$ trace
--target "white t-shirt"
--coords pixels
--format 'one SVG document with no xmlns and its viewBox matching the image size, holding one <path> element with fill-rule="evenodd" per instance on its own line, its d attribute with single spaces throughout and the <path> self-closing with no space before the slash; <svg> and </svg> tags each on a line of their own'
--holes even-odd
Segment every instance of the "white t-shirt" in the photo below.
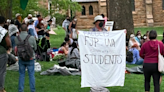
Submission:
<svg viewBox="0 0 164 92">
<path fill-rule="evenodd" d="M 0 26 L 0 43 L 5 35 L 6 35 L 7 31 L 7 30 Z"/>
<path fill-rule="evenodd" d="M 28 25 L 29 19 L 27 17 L 24 19 L 26 25 L 27 23 Z"/>
<path fill-rule="evenodd" d="M 71 21 L 69 21 L 66 19 L 65 19 L 62 24 L 62 27 L 66 29 L 66 31 L 68 31 L 67 28 L 69 26 L 70 22 Z"/>
</svg>

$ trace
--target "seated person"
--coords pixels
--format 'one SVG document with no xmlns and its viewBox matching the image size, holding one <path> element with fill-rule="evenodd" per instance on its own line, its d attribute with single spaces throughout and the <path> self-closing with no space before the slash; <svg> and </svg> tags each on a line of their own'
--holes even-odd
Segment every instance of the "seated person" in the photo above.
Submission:
<svg viewBox="0 0 164 92">
<path fill-rule="evenodd" d="M 70 49 L 69 50 L 69 54 L 68 55 L 70 59 L 79 59 L 80 57 L 79 51 L 77 47 L 77 45 L 74 41 Z"/>
<path fill-rule="evenodd" d="M 136 38 L 135 37 L 134 34 L 131 34 L 130 37 L 129 44 L 128 42 L 129 48 L 129 49 L 132 48 L 133 45 L 136 44 L 137 44 L 137 47 L 136 47 L 139 51 L 140 49 L 140 45 L 138 41 L 134 39 Z"/>
<path fill-rule="evenodd" d="M 68 52 L 68 48 L 66 46 L 66 42 L 64 42 L 61 44 L 61 48 L 60 46 L 58 53 L 65 54 L 67 57 Z"/>
<path fill-rule="evenodd" d="M 65 38 L 65 42 L 67 43 L 67 46 L 68 44 L 70 48 L 73 42 L 73 39 L 69 37 L 71 36 L 67 35 Z"/>
<path fill-rule="evenodd" d="M 133 47 L 128 50 L 131 51 L 133 54 L 133 60 L 134 61 L 130 62 L 127 61 L 128 64 L 136 64 L 140 65 L 143 64 L 143 60 L 139 55 L 139 50 L 137 49 L 138 45 L 136 44 L 135 44 L 132 46 Z"/>
</svg>

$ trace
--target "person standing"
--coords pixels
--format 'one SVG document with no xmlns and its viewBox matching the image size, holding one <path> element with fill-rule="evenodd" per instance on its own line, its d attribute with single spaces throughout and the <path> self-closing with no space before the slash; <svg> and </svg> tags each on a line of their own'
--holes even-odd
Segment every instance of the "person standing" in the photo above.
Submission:
<svg viewBox="0 0 164 92">
<path fill-rule="evenodd" d="M 66 36 L 69 35 L 70 32 L 69 27 L 70 21 L 70 17 L 68 15 L 64 21 L 63 20 L 62 26 L 65 31 Z"/>
<path fill-rule="evenodd" d="M 37 19 L 34 23 L 35 28 L 37 28 L 38 23 L 39 25 L 39 20 L 43 19 L 42 18 L 41 15 L 37 15 L 37 17 L 36 15 Z"/>
<path fill-rule="evenodd" d="M 37 48 L 36 42 L 34 37 L 32 36 L 30 36 L 28 40 L 28 41 L 30 45 L 33 49 L 33 57 L 29 59 L 31 60 L 27 61 L 23 61 L 18 54 L 19 62 L 19 83 L 18 87 L 19 85 L 18 90 L 19 92 L 23 92 L 24 88 L 24 81 L 26 68 L 27 68 L 29 77 L 29 81 L 30 87 L 31 92 L 35 92 L 35 81 L 34 72 L 35 74 L 34 68 L 34 64 L 35 54 L 34 52 Z M 27 26 L 26 24 L 22 24 L 21 28 L 21 32 L 19 36 L 21 40 L 25 40 L 28 35 L 27 30 Z M 20 40 L 19 42 L 18 38 L 15 38 L 16 47 L 18 44 L 19 46 Z"/>
<path fill-rule="evenodd" d="M 72 39 L 73 37 L 74 41 L 77 41 L 77 34 L 76 30 L 77 20 L 75 16 L 74 15 L 72 22 L 70 22 L 69 27 L 69 29 L 71 37 Z"/>
<path fill-rule="evenodd" d="M 29 15 L 23 20 L 23 23 L 28 24 L 29 20 L 32 19 L 32 15 L 31 14 L 27 14 Z"/>
<path fill-rule="evenodd" d="M 11 41 L 12 45 L 12 49 L 14 53 L 15 45 L 15 40 L 14 40 L 17 35 L 19 32 L 19 31 L 16 25 L 14 25 L 14 20 L 11 20 L 11 22 L 8 29 L 9 29 L 9 34 Z"/>
<path fill-rule="evenodd" d="M 21 22 L 22 18 L 20 14 L 18 12 L 16 15 L 16 19 L 15 24 L 17 27 L 20 32 Z"/>
<path fill-rule="evenodd" d="M 106 18 L 104 14 L 101 14 L 102 18 L 103 16 L 104 21 L 104 25 L 102 26 L 105 26 L 105 24 L 107 21 L 107 16 Z"/>
<path fill-rule="evenodd" d="M 45 28 L 43 23 L 43 19 L 40 19 L 38 20 L 39 22 L 37 26 L 38 39 L 42 39 L 44 36 L 45 34 L 44 30 L 45 32 Z"/>
<path fill-rule="evenodd" d="M 97 15 L 94 19 L 94 23 L 92 24 L 95 24 L 95 27 L 89 30 L 92 31 L 96 31 L 100 32 L 107 31 L 103 26 L 104 24 L 104 20 L 102 16 L 101 15 Z M 102 87 L 92 87 L 90 92 L 100 92 L 100 90 L 103 92 L 108 92 L 110 91 L 106 88 Z"/>
<path fill-rule="evenodd" d="M 29 19 L 29 20 L 28 24 L 29 22 L 28 29 L 28 34 L 31 34 L 29 35 L 34 36 L 37 41 L 38 37 L 38 36 L 36 31 L 34 25 L 33 26 L 34 20 L 33 19 Z"/>
<path fill-rule="evenodd" d="M 6 66 L 8 58 L 7 57 L 7 49 L 8 51 L 11 47 L 11 43 L 10 38 L 8 34 L 6 29 L 3 28 L 5 22 L 5 18 L 2 16 L 0 16 L 0 35 L 1 33 L 0 38 L 0 92 L 6 92 L 4 89 L 5 76 L 6 70 Z"/>
<path fill-rule="evenodd" d="M 149 37 L 150 40 L 146 42 L 145 42 L 141 48 L 140 55 L 144 60 L 143 68 L 145 81 L 145 92 L 149 92 L 150 90 L 150 84 L 151 76 L 153 76 L 154 88 L 154 92 L 160 92 L 160 85 L 159 80 L 160 82 L 160 77 L 161 73 L 158 70 L 158 46 L 159 44 L 160 52 L 163 56 L 164 54 L 164 47 L 163 43 L 158 41 L 157 39 L 156 41 L 157 33 L 157 32 L 153 30 L 151 32 L 150 30 Z"/>
</svg>

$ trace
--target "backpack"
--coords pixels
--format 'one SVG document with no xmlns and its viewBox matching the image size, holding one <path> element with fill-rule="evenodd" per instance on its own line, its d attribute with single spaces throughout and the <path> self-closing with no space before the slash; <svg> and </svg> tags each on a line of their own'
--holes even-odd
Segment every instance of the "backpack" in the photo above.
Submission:
<svg viewBox="0 0 164 92">
<path fill-rule="evenodd" d="M 23 42 L 20 37 L 21 36 L 17 36 L 18 41 L 20 41 L 20 42 L 17 46 L 17 54 L 20 58 L 21 60 L 26 61 L 30 61 L 33 56 L 33 50 L 31 46 L 28 41 L 28 40 L 30 37 L 30 35 L 28 35 Z"/>
<path fill-rule="evenodd" d="M 127 51 L 126 55 L 127 53 L 126 57 L 126 61 L 131 62 L 133 61 L 133 52 L 131 51 Z"/>
</svg>

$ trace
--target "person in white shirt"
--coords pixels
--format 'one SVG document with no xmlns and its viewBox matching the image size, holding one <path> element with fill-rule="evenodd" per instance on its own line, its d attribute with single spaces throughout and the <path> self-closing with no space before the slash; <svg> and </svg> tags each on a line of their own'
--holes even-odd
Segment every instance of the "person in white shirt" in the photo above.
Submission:
<svg viewBox="0 0 164 92">
<path fill-rule="evenodd" d="M 65 20 L 63 21 L 62 26 L 65 31 L 65 34 L 68 35 L 70 33 L 69 28 L 70 21 L 70 17 L 67 16 Z"/>
<path fill-rule="evenodd" d="M 32 19 L 32 15 L 30 14 L 28 14 L 28 15 L 24 20 L 23 22 L 26 24 L 28 24 L 30 18 L 31 19 Z"/>
<path fill-rule="evenodd" d="M 32 29 L 30 30 L 32 30 L 34 34 L 33 34 L 37 41 L 38 37 L 37 32 L 36 32 L 34 24 L 33 26 L 34 21 L 35 20 L 31 19 L 29 21 L 28 30 Z"/>
</svg>

